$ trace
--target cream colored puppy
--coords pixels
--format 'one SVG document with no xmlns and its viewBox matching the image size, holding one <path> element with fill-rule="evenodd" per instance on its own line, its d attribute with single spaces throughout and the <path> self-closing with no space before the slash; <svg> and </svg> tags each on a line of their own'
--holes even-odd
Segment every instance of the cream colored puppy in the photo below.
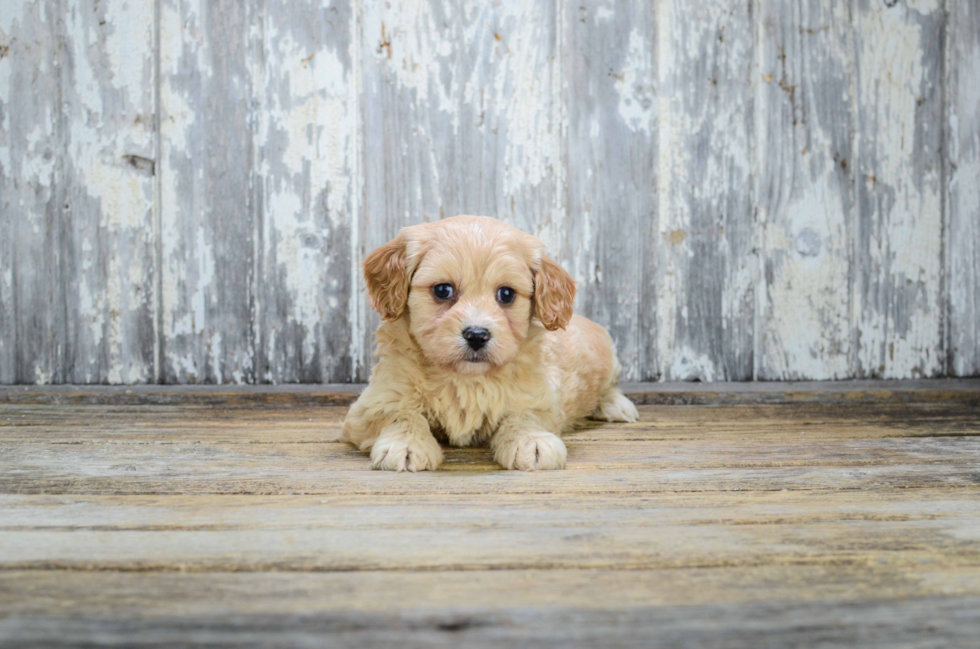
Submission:
<svg viewBox="0 0 980 649">
<path fill-rule="evenodd" d="M 385 320 L 377 331 L 376 363 L 367 388 L 349 411 L 343 425 L 343 437 L 362 450 L 371 449 L 372 468 L 401 471 L 435 470 L 444 459 L 437 437 L 457 447 L 488 442 L 497 462 L 507 469 L 533 470 L 565 468 L 566 448 L 559 436 L 588 416 L 609 421 L 636 421 L 636 408 L 617 387 L 620 369 L 608 333 L 600 326 L 572 313 L 576 286 L 568 273 L 545 255 L 541 241 L 490 217 L 461 216 L 404 228 L 395 239 L 374 251 L 363 264 L 371 302 Z"/>
</svg>

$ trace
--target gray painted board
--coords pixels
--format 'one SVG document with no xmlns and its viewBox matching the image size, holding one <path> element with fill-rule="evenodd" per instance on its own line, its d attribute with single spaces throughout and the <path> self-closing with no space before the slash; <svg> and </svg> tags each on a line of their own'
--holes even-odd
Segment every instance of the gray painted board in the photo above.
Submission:
<svg viewBox="0 0 980 649">
<path fill-rule="evenodd" d="M 253 315 L 255 272 L 255 222 L 250 192 L 254 179 L 249 22 L 255 4 L 226 0 L 160 0 L 160 241 L 160 342 L 162 353 L 161 381 L 168 382 L 255 382 Z"/>
<path fill-rule="evenodd" d="M 942 80 L 944 9 L 938 2 L 918 0 L 879 1 L 859 0 L 855 5 L 858 116 L 856 160 L 841 160 L 841 164 L 856 165 L 855 271 L 854 275 L 856 376 L 891 378 L 936 376 L 945 370 L 942 329 L 944 309 L 941 300 L 942 256 L 942 206 L 940 185 L 942 174 Z"/>
<path fill-rule="evenodd" d="M 252 70 L 257 133 L 254 202 L 258 224 L 255 322 L 256 380 L 264 382 L 324 382 L 352 376 L 350 307 L 352 302 L 351 235 L 356 209 L 355 165 L 357 136 L 355 84 L 352 72 L 352 49 L 355 21 L 350 5 L 313 1 L 269 0 L 261 5 Z"/>
<path fill-rule="evenodd" d="M 0 229 L 4 237 L 0 249 L 0 380 L 7 382 L 141 383 L 154 379 L 153 287 L 154 9 L 152 2 L 103 3 L 81 0 L 56 3 L 5 3 L 0 31 L 0 116 Z"/>
<path fill-rule="evenodd" d="M 55 44 L 60 43 L 62 24 L 60 6 L 52 3 L 7 3 L 2 7 L 0 80 L 0 230 L 4 235 L 0 247 L 0 280 L 3 302 L 0 323 L 4 328 L 0 337 L 0 376 L 6 382 L 69 382 L 67 367 L 66 278 L 62 276 L 66 230 L 63 211 L 66 198 L 63 161 L 64 117 L 61 112 L 60 57 Z"/>
<path fill-rule="evenodd" d="M 367 304 L 358 265 L 370 251 L 409 224 L 465 213 L 493 215 L 539 236 L 579 282 L 578 310 L 610 328 L 628 380 L 776 380 L 966 376 L 980 374 L 980 31 L 976 4 L 967 0 L 854 0 L 658 2 L 421 0 L 409 3 L 338 0 L 164 0 L 27 2 L 0 0 L 0 383 L 256 383 L 366 381 L 377 318 Z"/>
<path fill-rule="evenodd" d="M 604 2 L 571 3 L 565 6 L 565 74 L 568 89 L 567 122 L 567 247 L 580 294 L 579 312 L 606 325 L 615 341 L 619 358 L 624 367 L 624 381 L 656 374 L 656 356 L 648 355 L 644 333 L 655 330 L 656 294 L 649 286 L 656 233 L 656 135 L 657 131 L 656 86 L 656 18 L 652 4 L 639 0 L 620 4 L 615 12 Z"/>
<path fill-rule="evenodd" d="M 947 351 L 950 375 L 967 376 L 980 374 L 980 7 L 974 0 L 947 0 L 948 20 L 946 69 L 948 74 L 947 107 L 948 150 L 947 205 L 948 232 L 947 241 L 948 276 L 949 346 Z"/>
<path fill-rule="evenodd" d="M 751 185 L 754 59 L 752 3 L 744 1 L 719 0 L 691 3 L 680 0 L 663 0 L 657 4 L 659 93 L 658 104 L 658 230 L 656 272 L 656 353 L 661 376 L 673 380 L 725 381 L 753 379 L 754 328 L 756 260 Z"/>
<path fill-rule="evenodd" d="M 61 101 L 65 131 L 63 149 L 65 204 L 63 220 L 66 231 L 64 252 L 67 326 L 68 380 L 74 383 L 143 383 L 154 379 L 154 279 L 153 175 L 155 170 L 154 105 L 155 77 L 154 48 L 154 7 L 152 2 L 101 2 L 94 0 L 63 2 L 62 73 Z"/>
<path fill-rule="evenodd" d="M 757 53 L 760 68 L 756 80 L 756 202 L 758 217 L 757 243 L 761 258 L 759 282 L 756 375 L 757 379 L 839 379 L 852 375 L 851 316 L 851 247 L 853 204 L 852 143 L 854 131 L 854 34 L 848 5 L 814 0 L 798 3 L 764 0 L 759 3 Z"/>
</svg>

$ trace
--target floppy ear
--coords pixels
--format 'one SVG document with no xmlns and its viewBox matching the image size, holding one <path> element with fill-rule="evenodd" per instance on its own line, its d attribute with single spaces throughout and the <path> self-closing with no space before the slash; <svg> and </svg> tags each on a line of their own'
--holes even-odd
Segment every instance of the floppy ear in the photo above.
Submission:
<svg viewBox="0 0 980 649">
<path fill-rule="evenodd" d="M 574 280 L 562 267 L 542 253 L 539 267 L 534 274 L 535 285 L 534 290 L 534 302 L 535 314 L 540 320 L 546 329 L 553 331 L 560 328 L 564 329 L 572 317 L 574 300 L 576 291 Z"/>
<path fill-rule="evenodd" d="M 397 320 L 403 313 L 407 303 L 410 281 L 407 254 L 407 242 L 404 233 L 373 251 L 362 264 L 371 304 L 381 315 L 384 320 Z"/>
</svg>

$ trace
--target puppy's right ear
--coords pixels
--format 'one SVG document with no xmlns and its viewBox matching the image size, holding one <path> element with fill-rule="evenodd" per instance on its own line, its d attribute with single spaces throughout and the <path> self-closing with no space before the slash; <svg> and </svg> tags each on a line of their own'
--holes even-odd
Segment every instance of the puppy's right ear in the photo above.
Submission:
<svg viewBox="0 0 980 649">
<path fill-rule="evenodd" d="M 384 320 L 397 320 L 403 313 L 407 303 L 410 281 L 407 254 L 407 241 L 403 233 L 396 238 L 373 251 L 363 263 L 363 268 L 371 304 L 381 315 Z"/>
<path fill-rule="evenodd" d="M 534 297 L 535 313 L 545 328 L 550 331 L 565 328 L 572 317 L 576 289 L 574 279 L 561 266 L 542 253 L 538 268 L 534 275 Z"/>
</svg>

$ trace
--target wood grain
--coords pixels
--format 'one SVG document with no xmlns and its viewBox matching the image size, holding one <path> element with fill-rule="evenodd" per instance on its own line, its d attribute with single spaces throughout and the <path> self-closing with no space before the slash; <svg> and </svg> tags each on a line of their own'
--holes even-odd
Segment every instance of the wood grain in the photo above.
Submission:
<svg viewBox="0 0 980 649">
<path fill-rule="evenodd" d="M 65 216 L 70 225 L 65 250 L 68 329 L 70 355 L 69 381 L 76 383 L 145 383 L 155 378 L 154 337 L 154 177 L 156 173 L 154 23 L 154 3 L 146 0 L 120 5 L 89 0 L 64 2 L 64 52 L 62 95 L 66 124 L 65 184 L 68 191 Z"/>
<path fill-rule="evenodd" d="M 83 0 L 31 3 L 7 1 L 0 27 L 0 383 L 302 383 L 365 381 L 370 374 L 376 317 L 367 304 L 358 264 L 405 225 L 466 212 L 496 216 L 540 237 L 579 282 L 578 310 L 610 328 L 628 380 L 708 381 L 975 376 L 980 372 L 978 213 L 977 11 L 968 0 L 745 1 L 691 3 L 427 0 L 409 2 L 136 0 L 121 5 Z"/>
<path fill-rule="evenodd" d="M 851 491 L 830 493 L 818 503 L 798 492 L 707 494 L 664 494 L 656 498 L 597 494 L 535 497 L 500 496 L 493 504 L 480 495 L 460 496 L 450 505 L 444 496 L 267 497 L 215 496 L 206 501 L 192 496 L 120 497 L 38 496 L 3 497 L 5 550 L 0 570 L 55 570 L 150 572 L 290 572 L 548 570 L 646 570 L 850 565 L 897 569 L 928 563 L 940 568 L 975 567 L 980 557 L 974 525 L 980 512 L 973 493 L 957 490 L 927 491 L 921 499 L 885 489 L 872 501 Z"/>
<path fill-rule="evenodd" d="M 71 275 L 66 258 L 69 219 L 65 217 L 68 198 L 65 170 L 66 118 L 61 109 L 62 76 L 60 46 L 64 24 L 59 3 L 5 3 L 0 38 L 0 169 L 0 319 L 0 378 L 3 382 L 46 383 L 71 381 L 68 370 L 70 356 L 67 305 L 68 280 Z"/>
<path fill-rule="evenodd" d="M 586 422 L 581 429 L 569 433 L 568 439 L 577 443 L 591 441 L 618 442 L 716 440 L 723 435 L 729 442 L 743 444 L 752 440 L 774 438 L 791 441 L 806 444 L 815 439 L 877 439 L 893 437 L 920 437 L 976 434 L 978 425 L 975 403 L 939 402 L 835 404 L 805 403 L 774 406 L 770 404 L 700 407 L 654 405 L 640 406 L 644 416 L 639 422 L 609 427 L 597 422 Z M 140 443 L 153 438 L 169 442 L 241 444 L 256 443 L 339 443 L 341 422 L 347 407 L 293 404 L 288 408 L 256 404 L 248 408 L 189 403 L 180 405 L 114 405 L 82 406 L 74 404 L 6 404 L 0 417 L 0 440 L 42 443 L 105 443 L 126 440 Z M 62 413 L 70 405 L 74 414 L 68 422 Z M 812 437 L 800 440 L 800 431 Z M 476 452 L 464 449 L 457 449 L 461 453 Z"/>
<path fill-rule="evenodd" d="M 856 165 L 857 209 L 855 248 L 856 333 L 857 375 L 870 377 L 935 376 L 945 371 L 941 290 L 942 274 L 942 133 L 942 72 L 945 13 L 940 3 L 909 0 L 890 2 L 859 0 L 855 6 L 857 62 L 858 129 L 857 160 L 840 160 L 839 165 Z"/>
<path fill-rule="evenodd" d="M 254 5 L 231 1 L 160 0 L 160 182 L 161 256 L 160 341 L 163 362 L 159 379 L 167 383 L 255 383 L 254 333 L 252 323 L 255 295 L 255 218 L 251 190 L 254 180 L 254 145 L 249 26 Z"/>
<path fill-rule="evenodd" d="M 184 646 L 231 647 L 304 647 L 328 644 L 332 647 L 498 647 L 502 643 L 532 647 L 568 646 L 573 647 L 719 647 L 751 649 L 760 646 L 822 645 L 836 647 L 922 647 L 937 642 L 956 649 L 974 647 L 979 597 L 943 594 L 899 599 L 800 601 L 788 599 L 694 606 L 674 603 L 658 607 L 647 602 L 665 597 L 667 586 L 679 590 L 717 587 L 713 578 L 677 583 L 669 570 L 640 581 L 634 572 L 611 574 L 608 579 L 582 578 L 573 573 L 563 580 L 535 573 L 466 575 L 466 582 L 426 574 L 407 581 L 384 574 L 382 580 L 345 580 L 339 575 L 314 575 L 298 583 L 283 583 L 274 576 L 224 575 L 196 581 L 194 574 L 153 578 L 155 590 L 167 592 L 163 603 L 146 598 L 124 576 L 106 575 L 62 576 L 83 603 L 96 599 L 104 608 L 121 602 L 139 618 L 111 614 L 85 617 L 21 616 L 0 621 L 0 629 L 12 647 L 63 647 L 65 640 L 147 646 L 178 642 Z M 521 593 L 538 593 L 533 584 L 544 576 L 554 592 L 572 592 L 589 603 L 576 607 L 560 605 L 568 596 L 537 600 L 534 606 L 507 605 L 471 606 L 465 602 L 482 602 L 487 593 Z M 356 601 L 391 593 L 399 604 L 424 603 L 395 612 L 357 611 L 335 612 L 325 605 L 332 591 Z M 638 604 L 613 610 L 593 603 L 596 586 L 612 592 L 627 590 Z M 452 608 L 427 608 L 435 592 L 454 598 Z M 303 598 L 301 609 L 278 610 L 284 602 L 295 602 L 298 590 Z M 42 602 L 50 587 L 46 582 L 30 590 Z M 248 615 L 228 611 L 234 604 L 250 606 Z M 10 586 L 31 587 L 26 574 Z M 849 582 L 841 579 L 837 589 L 848 592 Z M 769 573 L 774 584 L 783 575 Z M 650 590 L 659 595 L 645 600 Z"/>
<path fill-rule="evenodd" d="M 755 288 L 754 223 L 751 188 L 754 52 L 751 3 L 714 0 L 693 6 L 678 0 L 657 3 L 658 93 L 657 195 L 658 213 L 656 276 L 656 361 L 662 379 L 714 381 L 744 380 L 753 378 Z"/>
<path fill-rule="evenodd" d="M 948 23 L 946 35 L 947 113 L 948 144 L 947 209 L 948 231 L 947 256 L 949 331 L 948 368 L 950 375 L 967 376 L 980 374 L 980 179 L 980 95 L 976 81 L 980 76 L 980 7 L 968 0 L 947 0 Z"/>
<path fill-rule="evenodd" d="M 366 455 L 338 441 L 344 407 L 290 406 L 1 404 L 0 413 L 0 634 L 5 646 L 62 646 L 84 644 L 247 646 L 499 646 L 501 642 L 527 646 L 714 646 L 812 645 L 835 646 L 971 646 L 980 625 L 980 504 L 980 414 L 974 402 L 911 399 L 904 402 L 744 404 L 724 406 L 641 406 L 641 421 L 622 425 L 594 422 L 568 437 L 568 470 L 527 474 L 499 470 L 485 449 L 448 449 L 441 471 L 412 475 L 370 471 Z"/>
<path fill-rule="evenodd" d="M 0 382 L 144 382 L 153 377 L 153 183 L 155 148 L 153 125 L 154 74 L 152 2 L 138 2 L 118 7 L 75 1 L 4 9 L 11 22 L 0 59 L 5 120 L 0 139 L 0 183 L 4 197 L 0 225 L 4 230 L 0 261 Z"/>
<path fill-rule="evenodd" d="M 815 0 L 798 4 L 759 2 L 759 77 L 753 80 L 756 87 L 757 180 L 756 201 L 759 224 L 758 237 L 762 263 L 758 300 L 756 378 L 842 378 L 852 375 L 851 296 L 847 289 L 852 280 L 853 192 L 852 138 L 854 131 L 854 38 L 849 5 Z"/>
<path fill-rule="evenodd" d="M 580 313 L 605 324 L 613 337 L 625 380 L 647 380 L 659 374 L 655 358 L 648 359 L 644 331 L 654 331 L 655 295 L 646 285 L 654 265 L 646 258 L 654 252 L 656 213 L 656 60 L 657 34 L 653 3 L 639 1 L 620 4 L 614 12 L 605 2 L 565 3 L 563 48 L 569 100 L 567 108 L 567 184 L 568 190 L 567 247 L 580 294 L 577 304 Z"/>
<path fill-rule="evenodd" d="M 230 617 L 315 615 L 339 623 L 371 618 L 383 629 L 382 620 L 425 613 L 438 619 L 480 618 L 495 611 L 546 613 L 583 614 L 603 612 L 624 615 L 641 607 L 646 615 L 669 614 L 674 606 L 692 616 L 726 606 L 752 604 L 801 606 L 807 603 L 837 609 L 872 605 L 902 613 L 901 599 L 914 600 L 924 613 L 943 609 L 925 597 L 976 598 L 977 567 L 920 565 L 914 573 L 902 573 L 903 566 L 842 564 L 648 570 L 513 570 L 442 572 L 424 571 L 378 571 L 303 573 L 259 572 L 211 573 L 80 571 L 0 571 L 0 607 L 24 621 L 47 615 L 52 624 L 60 621 L 49 613 L 52 597 L 62 603 L 66 616 L 92 620 L 92 628 L 128 617 L 141 627 L 156 621 L 162 624 L 220 625 Z M 555 633 L 555 619 L 543 618 L 542 626 Z M 768 598 L 760 600 L 754 586 L 764 587 Z M 773 616 L 763 628 L 772 629 L 779 619 Z M 502 603 L 500 593 L 507 593 L 508 600 Z M 937 615 L 934 623 L 945 622 Z"/>
<path fill-rule="evenodd" d="M 929 379 L 896 381 L 864 380 L 824 382 L 650 383 L 624 383 L 620 386 L 630 398 L 640 404 L 677 405 L 832 404 L 948 403 L 980 405 L 980 383 L 973 379 Z M 0 386 L 0 403 L 46 405 L 160 405 L 242 407 L 328 407 L 351 404 L 364 388 L 363 384 L 291 384 L 278 386 L 258 385 L 157 385 L 109 386 L 92 385 Z"/>
<path fill-rule="evenodd" d="M 445 493 L 466 494 L 652 494 L 679 491 L 701 492 L 858 489 L 869 480 L 891 488 L 930 488 L 971 489 L 975 486 L 976 436 L 980 429 L 975 406 L 932 404 L 830 406 L 800 405 L 709 408 L 643 406 L 640 423 L 613 427 L 595 424 L 567 437 L 570 470 L 533 476 L 499 471 L 486 449 L 448 449 L 443 471 L 412 476 L 365 472 L 367 456 L 338 441 L 342 410 L 218 411 L 206 408 L 73 408 L 77 418 L 67 429 L 60 421 L 64 407 L 6 406 L 0 422 L 0 445 L 9 472 L 0 477 L 0 493 L 118 494 L 393 494 L 416 495 Z M 443 475 L 460 475 L 449 485 Z M 832 459 L 821 459 L 832 448 Z"/>
<path fill-rule="evenodd" d="M 356 91 L 352 62 L 353 10 L 348 3 L 301 2 L 270 0 L 258 4 L 257 47 L 251 70 L 257 113 L 257 180 L 254 200 L 259 224 L 256 336 L 256 381 L 279 383 L 345 381 L 352 377 L 350 302 L 356 299 L 356 285 L 352 286 L 350 231 L 359 215 L 355 213 Z"/>
</svg>

